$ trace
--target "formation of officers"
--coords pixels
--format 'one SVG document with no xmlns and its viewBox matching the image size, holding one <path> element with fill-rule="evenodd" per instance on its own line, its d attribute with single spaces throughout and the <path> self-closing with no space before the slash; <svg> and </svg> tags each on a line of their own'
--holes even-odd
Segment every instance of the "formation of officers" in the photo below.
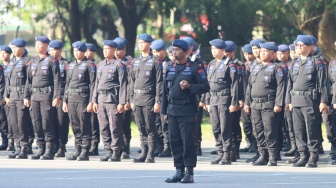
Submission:
<svg viewBox="0 0 336 188">
<path fill-rule="evenodd" d="M 218 156 L 211 164 L 229 165 L 239 159 L 239 152 L 257 153 L 254 157 L 245 161 L 255 166 L 263 165 L 274 166 L 281 160 L 280 151 L 285 151 L 284 155 L 295 157 L 287 162 L 294 167 L 317 167 L 319 153 L 323 153 L 321 123 L 325 123 L 328 139 L 332 146 L 330 154 L 333 160 L 336 156 L 335 115 L 336 101 L 336 86 L 336 60 L 328 62 L 316 47 L 317 39 L 309 35 L 298 35 L 293 45 L 287 45 L 255 39 L 243 47 L 245 62 L 239 61 L 235 56 L 237 49 L 235 42 L 216 39 L 210 41 L 213 60 L 207 64 L 196 54 L 198 46 L 194 39 L 188 37 L 174 40 L 171 46 L 167 49 L 164 40 L 154 40 L 149 34 L 139 34 L 138 39 L 138 47 L 141 53 L 139 57 L 133 58 L 126 54 L 127 39 L 121 38 L 103 41 L 104 60 L 97 62 L 94 58 L 97 49 L 94 45 L 77 41 L 72 44 L 74 61 L 70 62 L 61 56 L 63 45 L 59 40 L 50 40 L 45 36 L 37 36 L 35 45 L 38 55 L 30 60 L 25 49 L 26 41 L 20 37 L 11 41 L 9 46 L 1 45 L 0 86 L 0 99 L 1 111 L 0 115 L 2 144 L 0 150 L 14 151 L 7 158 L 14 159 L 27 159 L 31 153 L 31 159 L 52 160 L 56 157 L 64 157 L 68 160 L 87 161 L 89 156 L 98 155 L 98 146 L 101 134 L 104 148 L 108 153 L 100 161 L 118 162 L 122 159 L 129 159 L 131 134 L 130 125 L 132 111 L 140 134 L 141 148 L 140 155 L 131 161 L 135 163 L 155 163 L 154 157 L 173 157 L 176 174 L 171 178 L 166 179 L 166 183 L 193 183 L 193 168 L 196 167 L 197 155 L 202 155 L 201 144 L 201 125 L 203 110 L 209 111 L 215 142 L 216 150 L 211 152 Z M 75 152 L 65 155 L 70 123 L 75 137 Z M 240 119 L 246 136 L 247 148 L 240 148 L 242 135 Z M 33 153 L 32 144 L 35 138 L 38 150 Z"/>
</svg>

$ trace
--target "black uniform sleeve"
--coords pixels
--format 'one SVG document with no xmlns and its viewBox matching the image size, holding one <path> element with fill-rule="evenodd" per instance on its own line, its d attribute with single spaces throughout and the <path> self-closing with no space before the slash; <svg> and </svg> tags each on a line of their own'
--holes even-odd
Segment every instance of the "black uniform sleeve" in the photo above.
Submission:
<svg viewBox="0 0 336 188">
<path fill-rule="evenodd" d="M 70 80 L 72 76 L 73 75 L 69 75 L 72 74 L 72 71 L 69 71 L 69 67 L 71 63 L 69 63 L 66 67 L 65 69 L 67 74 L 65 87 L 64 92 L 63 102 L 66 102 L 67 104 L 68 100 L 68 90 L 67 92 L 69 85 Z"/>
<path fill-rule="evenodd" d="M 251 84 L 252 86 L 251 81 L 251 75 L 248 80 L 246 91 L 245 98 L 245 105 L 250 106 L 252 101 L 251 100 Z"/>
<path fill-rule="evenodd" d="M 291 92 L 293 88 L 292 72 L 292 69 L 290 69 L 289 71 L 288 69 L 287 82 L 287 87 L 285 92 L 287 93 L 286 96 L 285 100 L 285 104 L 291 104 Z M 294 64 L 294 62 L 291 63 Z"/>
<path fill-rule="evenodd" d="M 197 68 L 193 73 L 196 79 L 196 84 L 190 84 L 190 88 L 191 94 L 196 94 L 194 95 L 201 94 L 208 92 L 210 89 L 210 88 L 206 75 L 205 70 L 201 67 L 197 66 Z"/>
<path fill-rule="evenodd" d="M 93 103 L 97 103 L 98 105 L 98 91 L 99 79 L 97 79 L 97 76 L 96 78 L 93 91 L 92 97 L 92 101 L 91 102 Z M 99 63 L 98 63 L 96 67 L 98 70 Z"/>
<path fill-rule="evenodd" d="M 322 103 L 328 103 L 329 94 L 328 91 L 327 86 L 326 71 L 327 71 L 324 65 L 322 60 L 321 59 L 317 59 L 316 62 L 316 68 L 318 75 L 318 87 L 321 98 L 320 101 Z"/>
<path fill-rule="evenodd" d="M 231 60 L 231 63 L 229 63 L 228 68 L 230 72 L 230 77 L 232 82 L 231 87 L 231 95 L 232 99 L 231 101 L 231 105 L 236 106 L 240 105 L 239 104 L 238 102 L 239 98 L 239 83 L 237 71 L 236 65 Z"/>
<path fill-rule="evenodd" d="M 277 84 L 276 97 L 275 102 L 275 106 L 283 107 L 284 106 L 284 102 L 285 86 L 285 76 L 283 75 L 283 71 L 284 72 L 282 67 L 277 67 L 275 70 L 275 76 Z"/>
<path fill-rule="evenodd" d="M 4 95 L 5 87 L 5 82 L 4 69 L 2 65 L 0 65 L 0 100 L 2 100 Z"/>
<path fill-rule="evenodd" d="M 126 65 L 121 62 L 119 62 L 117 70 L 118 70 L 119 81 L 120 85 L 119 90 L 119 104 L 126 104 L 127 100 L 127 76 Z"/>
<path fill-rule="evenodd" d="M 92 101 L 92 98 L 95 85 L 96 75 L 96 65 L 93 63 L 89 62 L 88 71 L 89 71 L 90 89 L 90 96 L 89 101 Z"/>
<path fill-rule="evenodd" d="M 155 100 L 156 104 L 157 102 L 161 103 L 162 99 L 161 98 L 162 94 L 162 90 L 163 74 L 163 70 L 161 65 L 160 67 L 158 63 L 155 63 L 156 79 L 156 93 Z"/>
<path fill-rule="evenodd" d="M 51 61 L 50 65 L 52 69 L 53 77 L 54 87 L 54 91 L 53 98 L 61 98 L 61 91 L 60 76 L 60 72 L 59 63 L 57 59 L 55 58 Z"/>
<path fill-rule="evenodd" d="M 30 87 L 32 83 L 32 76 L 31 67 L 31 63 L 29 63 L 28 65 L 27 63 L 26 70 L 26 75 L 27 77 L 24 90 L 24 99 L 26 99 L 30 100 L 31 96 Z"/>
<path fill-rule="evenodd" d="M 133 103 L 134 87 L 135 78 L 135 74 L 133 70 L 134 66 L 133 68 L 134 65 L 132 60 L 132 63 L 129 74 L 130 74 L 130 82 L 128 83 L 129 85 L 129 89 L 128 87 L 129 91 L 129 100 L 132 104 Z"/>
<path fill-rule="evenodd" d="M 161 114 L 165 115 L 167 114 L 168 102 L 168 95 L 169 93 L 166 81 L 164 81 L 162 85 L 163 89 L 162 90 L 162 94 L 161 109 Z M 168 66 L 167 69 L 164 80 L 166 80 L 167 75 L 168 75 L 169 70 Z"/>
</svg>

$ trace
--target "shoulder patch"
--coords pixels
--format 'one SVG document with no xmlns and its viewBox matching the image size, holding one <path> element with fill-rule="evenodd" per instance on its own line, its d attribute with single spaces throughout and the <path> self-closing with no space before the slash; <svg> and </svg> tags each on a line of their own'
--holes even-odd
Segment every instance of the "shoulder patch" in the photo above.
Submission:
<svg viewBox="0 0 336 188">
<path fill-rule="evenodd" d="M 206 75 L 204 69 L 202 69 L 202 68 L 198 70 L 198 72 L 200 75 L 202 79 L 206 79 Z"/>
<path fill-rule="evenodd" d="M 126 65 L 123 63 L 119 63 L 118 66 L 120 69 L 120 70 L 125 71 L 126 69 Z"/>
<path fill-rule="evenodd" d="M 55 57 L 52 61 L 52 63 L 58 62 L 58 61 Z"/>
<path fill-rule="evenodd" d="M 96 65 L 94 63 L 90 63 L 91 72 L 96 72 Z"/>
<path fill-rule="evenodd" d="M 283 77 L 283 69 L 279 67 L 278 69 L 277 67 L 277 73 L 279 77 Z"/>
<path fill-rule="evenodd" d="M 28 61 L 24 64 L 27 66 L 28 66 L 32 63 L 29 61 Z"/>
<path fill-rule="evenodd" d="M 229 64 L 230 70 L 230 72 L 235 73 L 236 71 L 236 67 L 234 63 L 230 63 L 232 64 Z"/>
</svg>

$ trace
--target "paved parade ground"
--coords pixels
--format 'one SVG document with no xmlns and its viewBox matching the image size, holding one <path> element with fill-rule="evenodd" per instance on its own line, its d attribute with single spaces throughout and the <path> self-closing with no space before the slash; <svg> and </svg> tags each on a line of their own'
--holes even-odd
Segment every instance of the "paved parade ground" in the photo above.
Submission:
<svg viewBox="0 0 336 188">
<path fill-rule="evenodd" d="M 335 187 L 336 183 L 336 166 L 331 165 L 331 161 L 327 153 L 319 158 L 318 167 L 314 169 L 300 168 L 293 168 L 284 162 L 291 157 L 282 157 L 283 160 L 279 162 L 277 167 L 254 167 L 244 161 L 253 154 L 241 153 L 241 159 L 229 166 L 211 165 L 208 163 L 217 156 L 208 154 L 213 149 L 211 140 L 203 142 L 203 156 L 198 157 L 198 165 L 195 169 L 195 182 L 193 185 L 171 184 L 164 183 L 164 179 L 173 175 L 175 171 L 173 167 L 172 158 L 155 158 L 156 164 L 133 164 L 130 159 L 118 163 L 104 162 L 99 162 L 99 156 L 95 157 L 90 157 L 90 161 L 85 162 L 71 161 L 66 161 L 65 158 L 58 158 L 53 161 L 7 159 L 6 156 L 9 152 L 0 151 L 0 187 L 32 187 L 36 188 L 53 187 L 63 188 L 70 187 L 140 187 L 182 187 L 187 186 L 207 188 L 214 187 L 269 187 L 289 187 L 293 186 L 300 187 Z M 69 140 L 68 152 L 74 151 L 73 140 Z M 137 157 L 137 147 L 132 147 L 131 157 Z M 100 144 L 100 156 L 106 155 Z M 139 142 L 133 138 L 132 145 L 138 146 Z M 327 151 L 330 145 L 325 142 L 324 147 Z"/>
</svg>

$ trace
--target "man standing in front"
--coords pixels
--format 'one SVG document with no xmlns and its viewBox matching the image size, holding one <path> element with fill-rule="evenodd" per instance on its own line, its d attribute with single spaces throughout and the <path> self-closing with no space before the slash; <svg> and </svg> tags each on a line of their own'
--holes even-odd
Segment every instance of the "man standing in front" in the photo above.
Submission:
<svg viewBox="0 0 336 188">
<path fill-rule="evenodd" d="M 194 132 L 196 128 L 196 116 L 199 102 L 196 95 L 208 92 L 210 88 L 206 76 L 205 70 L 189 60 L 187 57 L 190 48 L 187 42 L 180 40 L 173 40 L 173 52 L 175 63 L 169 66 L 165 75 L 166 75 L 165 81 L 163 86 L 162 103 L 161 113 L 165 115 L 165 119 L 168 120 L 168 124 L 171 147 L 174 158 L 174 165 L 176 168 L 176 174 L 171 178 L 167 178 L 164 182 L 171 183 L 175 183 L 179 182 L 184 183 L 194 183 L 193 173 L 193 169 L 196 165 L 197 160 L 194 136 Z M 185 173 L 185 168 L 187 169 Z"/>
</svg>

